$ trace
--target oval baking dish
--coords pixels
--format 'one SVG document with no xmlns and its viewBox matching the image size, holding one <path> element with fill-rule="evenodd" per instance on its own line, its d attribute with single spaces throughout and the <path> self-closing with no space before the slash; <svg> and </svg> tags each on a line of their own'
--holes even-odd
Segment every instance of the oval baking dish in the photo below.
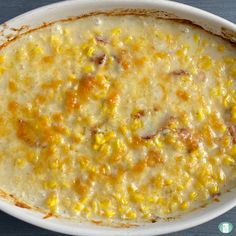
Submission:
<svg viewBox="0 0 236 236">
<path fill-rule="evenodd" d="M 161 0 L 142 0 L 138 1 L 132 0 L 102 0 L 98 1 L 88 0 L 83 0 L 79 1 L 66 1 L 42 7 L 26 13 L 15 18 L 0 26 L 1 32 L 0 39 L 1 45 L 18 36 L 29 31 L 59 20 L 77 17 L 90 14 L 107 13 L 118 15 L 121 14 L 149 15 L 164 19 L 172 19 L 199 26 L 209 32 L 222 37 L 234 43 L 236 42 L 236 25 L 226 20 L 212 14 L 183 4 Z M 148 223 L 138 224 L 134 226 L 128 225 L 123 225 L 114 227 L 86 222 L 81 223 L 76 221 L 48 215 L 29 209 L 26 204 L 18 202 L 12 195 L 8 196 L 0 192 L 0 209 L 5 212 L 17 218 L 37 226 L 47 229 L 62 233 L 74 235 L 141 235 L 157 235 L 174 232 L 192 227 L 208 221 L 220 215 L 229 210 L 236 205 L 236 188 L 217 197 L 217 201 L 210 203 L 204 207 L 180 216 L 175 219 L 169 219 L 165 221 L 159 221 L 152 223 Z"/>
</svg>

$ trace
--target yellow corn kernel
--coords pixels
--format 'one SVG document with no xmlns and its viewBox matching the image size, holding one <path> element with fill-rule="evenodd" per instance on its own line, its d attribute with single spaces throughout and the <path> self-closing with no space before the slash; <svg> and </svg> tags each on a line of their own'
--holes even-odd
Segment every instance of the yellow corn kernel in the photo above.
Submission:
<svg viewBox="0 0 236 236">
<path fill-rule="evenodd" d="M 87 65 L 83 67 L 83 71 L 86 73 L 90 73 L 94 71 L 94 67 L 91 63 L 91 65 Z"/>
<path fill-rule="evenodd" d="M 220 89 L 219 89 L 215 87 L 216 88 L 211 88 L 210 91 L 210 96 L 214 97 L 215 96 L 220 96 Z"/>
<path fill-rule="evenodd" d="M 205 55 L 201 57 L 200 60 L 199 65 L 201 69 L 208 70 L 212 67 L 213 62 L 211 57 L 207 55 Z"/>
<path fill-rule="evenodd" d="M 137 215 L 135 211 L 130 211 L 132 210 L 128 211 L 125 215 L 127 219 L 136 219 Z"/>
<path fill-rule="evenodd" d="M 185 187 L 182 185 L 178 185 L 177 188 L 178 191 L 180 191 L 184 190 Z"/>
<path fill-rule="evenodd" d="M 90 57 L 94 54 L 95 49 L 93 47 L 89 47 L 87 50 L 87 56 Z"/>
<path fill-rule="evenodd" d="M 232 100 L 232 97 L 230 95 L 226 95 L 224 98 L 223 103 L 225 107 L 228 107 L 230 104 Z"/>
<path fill-rule="evenodd" d="M 77 160 L 81 167 L 81 168 L 85 168 L 88 167 L 89 163 L 89 159 L 85 156 L 80 156 L 80 158 L 79 156 Z"/>
<path fill-rule="evenodd" d="M 117 28 L 112 29 L 112 34 L 115 35 L 119 35 L 121 33 L 121 29 L 117 27 Z"/>
<path fill-rule="evenodd" d="M 51 44 L 54 46 L 60 46 L 62 43 L 59 37 L 55 35 L 52 35 L 51 38 Z"/>
<path fill-rule="evenodd" d="M 195 192 L 192 192 L 190 195 L 190 199 L 192 200 L 196 200 L 198 196 L 199 195 Z"/>
<path fill-rule="evenodd" d="M 116 139 L 114 143 L 114 150 L 118 152 L 124 152 L 128 149 L 127 148 L 125 144 L 124 141 L 123 141 L 120 139 Z"/>
<path fill-rule="evenodd" d="M 105 144 L 101 146 L 100 150 L 103 154 L 105 156 L 109 156 L 107 155 L 111 154 L 111 146 L 107 144 Z"/>
<path fill-rule="evenodd" d="M 157 200 L 157 204 L 161 205 L 161 206 L 166 204 L 165 198 L 161 197 Z"/>
<path fill-rule="evenodd" d="M 225 57 L 224 59 L 224 63 L 226 63 L 228 65 L 233 64 L 236 60 L 236 59 L 235 59 L 232 57 Z"/>
<path fill-rule="evenodd" d="M 77 143 L 77 144 L 82 142 L 84 140 L 84 136 L 82 134 L 78 133 L 74 133 L 72 136 L 72 140 Z"/>
<path fill-rule="evenodd" d="M 160 39 L 163 40 L 166 38 L 165 33 L 162 32 L 164 31 L 159 30 L 155 30 L 154 35 Z"/>
<path fill-rule="evenodd" d="M 236 121 L 236 106 L 233 106 L 231 109 L 231 117 L 233 121 Z"/>
<path fill-rule="evenodd" d="M 124 135 L 126 135 L 128 131 L 128 130 L 127 126 L 123 124 L 123 126 L 122 124 L 119 128 L 119 131 Z"/>
<path fill-rule="evenodd" d="M 236 157 L 236 145 L 234 144 L 231 149 L 230 152 L 231 155 L 235 157 Z"/>
<path fill-rule="evenodd" d="M 143 212 L 142 214 L 142 218 L 145 219 L 150 219 L 151 215 L 151 213 L 149 212 Z"/>
<path fill-rule="evenodd" d="M 230 165 L 234 164 L 235 160 L 231 157 L 226 155 L 225 156 L 223 160 L 223 163 L 227 165 Z"/>
<path fill-rule="evenodd" d="M 173 180 L 171 179 L 166 179 L 165 182 L 166 185 L 171 185 L 173 182 Z"/>
<path fill-rule="evenodd" d="M 219 192 L 219 188 L 217 184 L 212 184 L 214 185 L 210 186 L 209 191 L 211 194 L 217 194 Z"/>
<path fill-rule="evenodd" d="M 131 129 L 134 131 L 143 127 L 143 123 L 142 120 L 138 119 L 135 119 L 131 124 Z"/>
<path fill-rule="evenodd" d="M 139 203 L 143 202 L 144 198 L 145 197 L 141 194 L 139 193 L 136 193 L 132 194 L 132 198 L 131 196 L 132 201 Z"/>
<path fill-rule="evenodd" d="M 55 180 L 51 180 L 45 183 L 45 188 L 48 189 L 55 189 L 57 186 L 57 182 Z"/>
<path fill-rule="evenodd" d="M 53 193 L 50 195 L 49 196 L 46 201 L 47 206 L 53 213 L 54 211 L 55 213 L 56 209 L 58 202 L 58 198 L 56 194 L 54 193 Z"/>
<path fill-rule="evenodd" d="M 179 49 L 176 51 L 176 55 L 180 57 L 180 58 L 184 58 L 185 57 L 187 53 L 187 49 L 185 48 L 181 48 L 183 49 Z"/>
<path fill-rule="evenodd" d="M 33 54 L 33 56 L 40 55 L 44 53 L 44 49 L 40 47 L 35 47 L 32 52 Z"/>
<path fill-rule="evenodd" d="M 78 202 L 74 204 L 73 209 L 74 211 L 79 212 L 84 208 L 82 207 L 84 207 L 82 203 Z"/>
<path fill-rule="evenodd" d="M 5 61 L 5 57 L 2 55 L 0 55 L 0 64 L 1 64 Z"/>
<path fill-rule="evenodd" d="M 0 67 L 0 75 L 2 75 L 5 71 L 4 67 Z"/>
<path fill-rule="evenodd" d="M 161 142 L 159 137 L 155 137 L 154 142 L 157 148 L 162 148 L 164 144 L 162 141 Z"/>
<path fill-rule="evenodd" d="M 234 77 L 236 77 L 236 66 L 232 66 L 230 69 L 230 74 Z"/>
<path fill-rule="evenodd" d="M 124 205 L 128 205 L 129 202 L 126 196 L 122 193 L 118 193 L 117 195 L 116 193 L 116 198 L 118 202 L 122 204 L 124 207 Z M 122 192 L 121 188 L 120 191 L 121 192 Z"/>
<path fill-rule="evenodd" d="M 225 50 L 225 46 L 221 44 L 222 45 L 218 45 L 217 48 L 217 50 L 220 52 L 224 52 Z"/>
<path fill-rule="evenodd" d="M 28 162 L 32 163 L 32 164 L 37 162 L 39 158 L 37 154 L 33 152 L 30 152 L 27 156 L 27 158 Z"/>
<path fill-rule="evenodd" d="M 202 121 L 205 117 L 204 113 L 202 109 L 199 109 L 196 113 L 196 118 L 200 121 Z"/>
<path fill-rule="evenodd" d="M 170 212 L 173 212 L 177 210 L 178 206 L 178 202 L 175 201 L 171 201 L 169 204 L 169 208 Z"/>
<path fill-rule="evenodd" d="M 19 168 L 23 168 L 25 165 L 25 160 L 21 158 L 17 158 L 15 162 L 15 165 Z"/>
<path fill-rule="evenodd" d="M 131 36 L 129 36 L 125 38 L 124 42 L 126 43 L 130 43 L 133 39 L 133 37 Z"/>
<path fill-rule="evenodd" d="M 220 182 L 223 183 L 221 182 L 225 182 L 226 177 L 224 172 L 221 168 L 217 173 L 216 179 Z"/>
<path fill-rule="evenodd" d="M 95 151 L 98 151 L 101 147 L 101 146 L 97 144 L 93 144 L 93 146 L 92 146 Z"/>
<path fill-rule="evenodd" d="M 154 196 L 156 195 L 152 196 L 149 196 L 147 200 L 149 201 L 147 202 L 153 203 L 157 203 L 158 199 L 158 196 Z"/>
<path fill-rule="evenodd" d="M 170 144 L 174 144 L 178 141 L 178 137 L 174 134 L 172 133 L 170 133 L 166 135 L 165 139 L 165 143 Z M 171 125 L 171 129 L 175 129 L 172 127 L 175 125 Z"/>
<path fill-rule="evenodd" d="M 189 203 L 185 201 L 180 205 L 180 206 L 182 210 L 185 210 L 189 208 Z"/>
<path fill-rule="evenodd" d="M 71 186 L 70 182 L 64 181 L 61 182 L 61 187 L 64 189 L 69 189 Z"/>
<path fill-rule="evenodd" d="M 164 59 L 168 57 L 168 54 L 165 52 L 156 52 L 154 55 L 156 59 Z"/>
<path fill-rule="evenodd" d="M 102 99 L 107 97 L 107 91 L 103 90 L 99 91 L 94 95 L 96 99 Z"/>
<path fill-rule="evenodd" d="M 115 211 L 110 209 L 106 209 L 104 213 L 105 216 L 109 218 L 111 218 L 117 213 Z"/>
<path fill-rule="evenodd" d="M 114 131 L 109 131 L 111 132 L 107 132 L 105 135 L 105 138 L 106 142 L 111 140 L 112 139 L 116 136 Z"/>
<path fill-rule="evenodd" d="M 93 200 L 92 203 L 92 210 L 94 214 L 97 214 L 98 213 L 99 205 L 97 201 L 95 200 Z"/>
<path fill-rule="evenodd" d="M 96 133 L 95 136 L 95 142 L 97 145 L 101 145 L 105 143 L 106 141 L 106 140 L 103 133 Z"/>
<path fill-rule="evenodd" d="M 195 43 L 198 43 L 200 40 L 200 36 L 198 34 L 194 34 L 193 37 Z"/>
</svg>

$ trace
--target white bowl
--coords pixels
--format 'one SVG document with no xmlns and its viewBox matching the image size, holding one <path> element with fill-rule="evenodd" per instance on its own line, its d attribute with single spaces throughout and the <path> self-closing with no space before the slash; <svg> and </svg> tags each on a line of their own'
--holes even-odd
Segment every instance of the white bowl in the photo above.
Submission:
<svg viewBox="0 0 236 236">
<path fill-rule="evenodd" d="M 158 10 L 160 15 L 164 17 L 172 17 L 189 20 L 213 33 L 226 37 L 235 42 L 236 40 L 236 25 L 226 20 L 207 12 L 182 4 L 174 2 L 161 0 L 101 0 L 97 1 L 91 0 L 82 0 L 78 1 L 66 1 L 42 7 L 26 13 L 6 22 L 9 27 L 19 28 L 24 25 L 28 25 L 32 28 L 38 27 L 44 23 L 75 16 L 96 11 L 110 11 L 118 8 L 129 9 L 137 9 Z M 103 226 L 87 223 L 80 223 L 59 218 L 53 218 L 43 219 L 43 214 L 18 207 L 4 199 L 0 200 L 0 209 L 5 212 L 22 220 L 37 226 L 62 233 L 74 235 L 113 236 L 124 235 L 128 236 L 158 235 L 186 229 L 206 222 L 222 214 L 236 206 L 236 189 L 222 195 L 219 202 L 214 202 L 206 207 L 184 215 L 180 218 L 170 222 L 161 222 L 151 223 L 129 228 L 115 228 L 107 226 Z M 5 35 L 14 32 L 5 26 L 1 26 L 4 30 Z M 6 40 L 6 38 L 1 36 L 0 40 Z"/>
</svg>

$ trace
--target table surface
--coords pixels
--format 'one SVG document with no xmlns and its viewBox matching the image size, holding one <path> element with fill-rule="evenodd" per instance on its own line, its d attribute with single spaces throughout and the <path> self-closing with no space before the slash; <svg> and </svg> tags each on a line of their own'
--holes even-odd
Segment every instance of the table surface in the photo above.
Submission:
<svg viewBox="0 0 236 236">
<path fill-rule="evenodd" d="M 0 211 L 0 236 L 27 236 L 31 235 L 38 236 L 62 236 L 62 234 L 54 233 L 31 225 L 23 222 L 12 217 Z M 230 211 L 219 217 L 209 222 L 193 228 L 183 231 L 175 233 L 169 234 L 171 236 L 218 236 L 223 234 L 218 230 L 218 224 L 225 221 L 234 224 L 234 230 L 228 235 L 232 235 L 236 234 L 236 207 Z M 205 10 L 215 14 L 223 17 L 235 23 L 236 23 L 236 0 L 178 0 L 177 2 L 188 4 Z M 51 3 L 58 2 L 57 0 L 11 0 L 7 1 L 3 0 L 0 0 L 0 6 L 1 12 L 0 19 L 0 23 L 2 23 L 9 19 L 25 12 L 32 9 Z"/>
</svg>

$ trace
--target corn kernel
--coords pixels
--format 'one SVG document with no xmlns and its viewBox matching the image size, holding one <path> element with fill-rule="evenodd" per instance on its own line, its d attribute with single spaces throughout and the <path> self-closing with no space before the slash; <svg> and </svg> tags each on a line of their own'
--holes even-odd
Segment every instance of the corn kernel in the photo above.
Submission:
<svg viewBox="0 0 236 236">
<path fill-rule="evenodd" d="M 49 195 L 49 197 L 48 197 L 46 202 L 49 209 L 53 212 L 57 211 L 56 210 L 57 205 L 59 201 L 58 202 L 58 198 L 56 194 L 55 193 L 51 193 L 53 194 Z"/>
<path fill-rule="evenodd" d="M 107 209 L 107 211 L 106 209 L 104 215 L 109 218 L 111 218 L 117 213 L 113 210 L 111 210 Z"/>
<path fill-rule="evenodd" d="M 171 185 L 173 182 L 173 180 L 171 179 L 166 179 L 165 182 L 166 185 Z"/>
<path fill-rule="evenodd" d="M 189 203 L 185 201 L 186 202 L 183 202 L 180 206 L 182 210 L 185 210 L 189 208 Z"/>
<path fill-rule="evenodd" d="M 131 127 L 131 129 L 134 131 L 143 127 L 143 123 L 142 120 L 138 119 L 136 119 L 132 122 Z"/>
<path fill-rule="evenodd" d="M 132 211 L 128 211 L 126 214 L 126 218 L 131 219 L 136 219 L 137 215 L 136 212 Z"/>
<path fill-rule="evenodd" d="M 57 186 L 57 182 L 55 180 L 51 180 L 45 183 L 45 188 L 50 189 L 55 189 Z"/>
<path fill-rule="evenodd" d="M 196 112 L 196 116 L 199 121 L 202 121 L 205 117 L 204 113 L 202 109 L 200 109 Z"/>
<path fill-rule="evenodd" d="M 231 114 L 232 120 L 235 120 L 236 122 L 236 106 L 233 106 L 231 110 Z"/>
<path fill-rule="evenodd" d="M 128 131 L 128 130 L 127 126 L 123 124 L 123 126 L 122 124 L 119 128 L 119 131 L 124 135 L 126 135 Z"/>
<path fill-rule="evenodd" d="M 75 203 L 73 209 L 75 210 L 73 211 L 80 212 L 83 208 L 83 204 L 80 203 L 80 202 L 76 202 L 78 203 Z"/>
<path fill-rule="evenodd" d="M 227 65 L 233 64 L 235 61 L 236 60 L 232 57 L 226 57 L 225 56 L 224 61 Z"/>
<path fill-rule="evenodd" d="M 110 154 L 111 154 L 111 146 L 107 144 L 105 144 L 101 146 L 100 151 L 106 156 Z"/>
<path fill-rule="evenodd" d="M 161 142 L 159 137 L 155 137 L 154 142 L 157 148 L 161 148 L 165 145 L 164 144 L 162 141 Z"/>
<path fill-rule="evenodd" d="M 0 67 L 0 75 L 2 75 L 5 71 L 4 67 Z"/>
<path fill-rule="evenodd" d="M 3 55 L 0 55 L 0 64 L 2 64 L 4 62 L 5 58 Z"/>
<path fill-rule="evenodd" d="M 211 57 L 207 55 L 202 56 L 200 59 L 200 61 L 199 65 L 201 69 L 208 70 L 212 67 L 213 62 Z"/>
<path fill-rule="evenodd" d="M 15 162 L 15 165 L 19 168 L 23 168 L 25 165 L 25 160 L 21 158 L 17 158 Z"/>
<path fill-rule="evenodd" d="M 217 174 L 217 180 L 222 183 L 223 182 L 225 182 L 226 177 L 224 171 L 221 169 L 220 169 Z"/>
<path fill-rule="evenodd" d="M 226 155 L 223 160 L 223 163 L 227 165 L 231 165 L 235 163 L 235 160 L 229 156 Z"/>
<path fill-rule="evenodd" d="M 124 142 L 120 139 L 116 139 L 114 143 L 114 149 L 118 152 L 125 152 L 127 148 Z"/>
<path fill-rule="evenodd" d="M 121 33 L 121 29 L 119 28 L 116 28 L 112 29 L 112 34 L 115 35 L 119 35 Z"/>
<path fill-rule="evenodd" d="M 230 151 L 230 154 L 235 157 L 236 157 L 236 145 L 233 145 Z"/>
<path fill-rule="evenodd" d="M 200 36 L 196 34 L 194 34 L 193 37 L 195 43 L 198 43 L 200 40 Z"/>
<path fill-rule="evenodd" d="M 232 66 L 230 69 L 230 74 L 234 77 L 236 77 L 236 66 Z"/>
<path fill-rule="evenodd" d="M 219 192 L 219 188 L 217 184 L 213 184 L 215 185 L 210 186 L 209 191 L 211 194 L 217 194 Z"/>
<path fill-rule="evenodd" d="M 95 49 L 93 47 L 89 47 L 87 51 L 87 56 L 90 57 L 94 54 Z"/>
<path fill-rule="evenodd" d="M 44 52 L 43 48 L 39 47 L 35 47 L 33 51 L 33 54 L 34 56 L 43 54 Z"/>
<path fill-rule="evenodd" d="M 124 41 L 126 43 L 130 43 L 133 39 L 133 37 L 131 36 L 129 36 L 125 38 Z"/>
<path fill-rule="evenodd" d="M 86 73 L 90 73 L 94 71 L 94 66 L 92 65 L 87 65 L 83 67 L 83 71 Z"/>
<path fill-rule="evenodd" d="M 77 143 L 81 143 L 84 139 L 84 136 L 82 134 L 78 133 L 74 133 L 72 136 L 73 141 Z"/>
<path fill-rule="evenodd" d="M 95 135 L 95 142 L 97 145 L 101 145 L 105 143 L 106 141 L 106 140 L 103 133 L 98 133 L 96 134 Z"/>
<path fill-rule="evenodd" d="M 217 50 L 220 52 L 224 52 L 225 50 L 225 46 L 223 45 L 218 45 Z"/>
<path fill-rule="evenodd" d="M 190 195 L 190 199 L 192 200 L 196 200 L 198 196 L 199 195 L 195 192 L 192 192 Z"/>
</svg>

